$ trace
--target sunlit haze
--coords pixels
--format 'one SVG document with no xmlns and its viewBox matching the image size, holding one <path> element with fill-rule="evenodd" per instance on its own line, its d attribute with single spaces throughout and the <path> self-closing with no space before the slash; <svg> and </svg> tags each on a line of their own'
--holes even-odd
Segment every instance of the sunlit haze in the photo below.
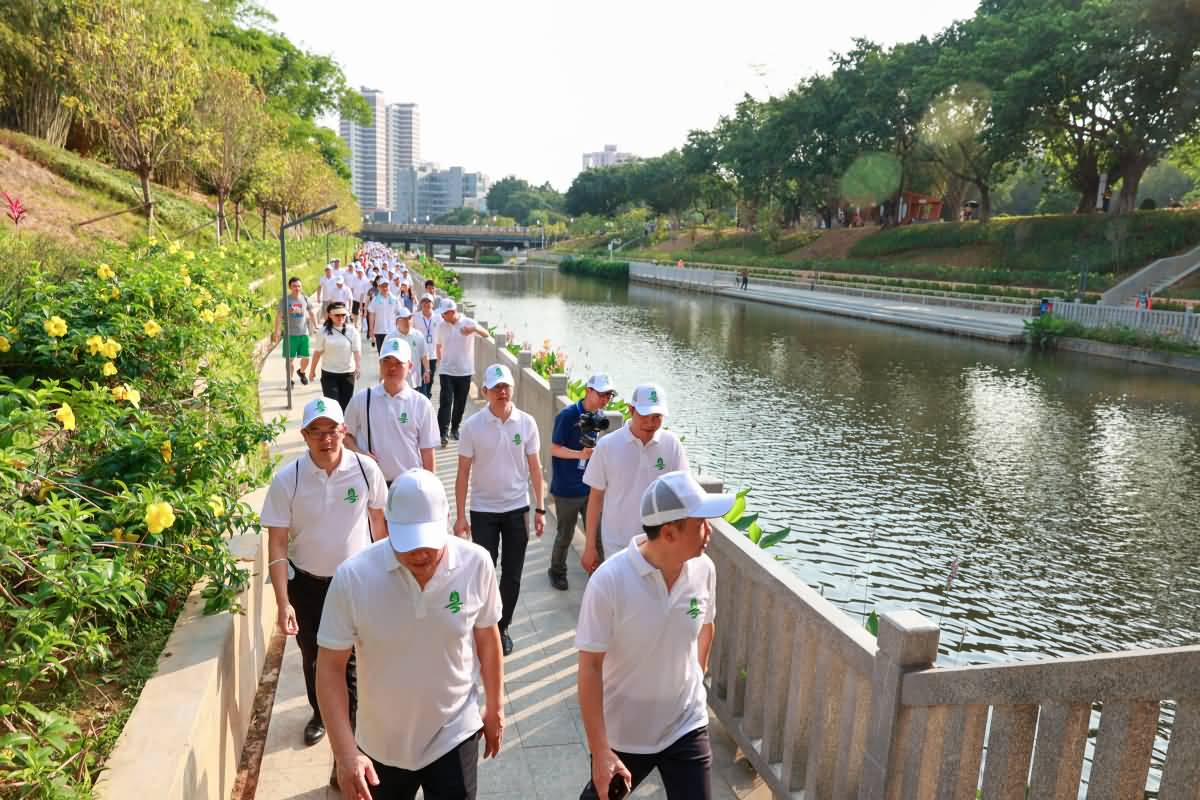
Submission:
<svg viewBox="0 0 1200 800">
<path fill-rule="evenodd" d="M 784 92 L 804 76 L 828 70 L 831 53 L 849 49 L 857 36 L 889 45 L 934 33 L 974 12 L 975 0 L 934 0 L 906 5 L 880 0 L 850 4 L 782 3 L 777 0 L 741 0 L 735 3 L 649 2 L 566 3 L 535 0 L 515 6 L 492 3 L 382 3 L 363 0 L 268 0 L 263 4 L 278 17 L 277 28 L 309 50 L 336 58 L 352 86 L 381 89 L 389 102 L 419 103 L 422 121 L 422 159 L 500 177 L 512 173 L 538 184 L 547 180 L 564 192 L 580 168 L 582 153 L 601 150 L 606 143 L 640 156 L 652 156 L 681 145 L 690 129 L 710 127 L 747 92 L 759 98 Z M 336 117 L 323 121 L 336 129 Z"/>
</svg>

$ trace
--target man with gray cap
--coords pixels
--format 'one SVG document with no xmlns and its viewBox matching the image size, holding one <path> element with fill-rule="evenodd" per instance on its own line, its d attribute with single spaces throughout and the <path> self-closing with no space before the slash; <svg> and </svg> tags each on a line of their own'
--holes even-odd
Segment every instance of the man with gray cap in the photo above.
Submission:
<svg viewBox="0 0 1200 800">
<path fill-rule="evenodd" d="M 386 511 L 388 542 L 378 542 L 338 568 L 330 587 L 318 637 L 320 647 L 318 692 L 336 763 L 336 782 L 348 800 L 411 800 L 420 789 L 428 799 L 475 800 L 480 732 L 485 740 L 484 759 L 499 754 L 503 736 L 503 670 L 498 622 L 502 610 L 494 568 L 484 548 L 448 534 L 448 506 L 441 480 L 425 470 L 412 470 L 398 477 L 389 490 Z M 344 669 L 353 651 L 357 653 L 361 703 L 356 726 L 352 725 L 344 684 L 328 678 Z M 486 705 L 481 715 L 475 674 L 482 679 Z"/>
<path fill-rule="evenodd" d="M 582 567 L 590 573 L 607 557 L 624 548 L 641 529 L 639 503 L 645 488 L 657 477 L 670 471 L 688 471 L 688 462 L 683 445 L 675 434 L 662 428 L 667 411 L 666 395 L 660 385 L 648 383 L 636 387 L 629 401 L 631 417 L 624 427 L 600 439 L 584 472 L 583 480 L 590 488 L 586 521 L 586 544 L 581 559 Z"/>
<path fill-rule="evenodd" d="M 576 636 L 579 659 L 577 678 L 581 714 L 592 759 L 591 780 L 581 795 L 581 800 L 607 799 L 612 781 L 623 781 L 630 792 L 654 769 L 658 768 L 668 799 L 707 800 L 711 797 L 710 777 L 711 759 L 704 678 L 714 634 L 716 569 L 705 551 L 710 533 L 708 520 L 724 515 L 734 506 L 734 494 L 709 494 L 686 471 L 668 472 L 650 483 L 639 502 L 643 532 L 632 539 L 628 547 L 606 560 L 591 577 L 584 592 Z"/>
<path fill-rule="evenodd" d="M 583 480 L 584 471 L 592 454 L 595 438 L 585 445 L 581 423 L 584 414 L 592 415 L 602 411 L 616 393 L 608 374 L 596 373 L 587 380 L 584 398 L 559 412 L 555 420 L 550 451 L 552 458 L 552 477 L 550 489 L 555 505 L 557 529 L 548 571 L 550 583 L 556 589 L 564 591 L 568 589 L 566 558 L 581 514 L 586 519 L 589 488 Z"/>
<path fill-rule="evenodd" d="M 386 534 L 383 510 L 387 496 L 384 478 L 373 460 L 343 449 L 344 423 L 341 407 L 334 398 L 318 397 L 304 406 L 301 430 L 308 451 L 279 470 L 271 480 L 260 516 L 262 525 L 268 529 L 268 567 L 278 609 L 278 627 L 283 634 L 297 637 L 308 698 L 313 714 L 304 731 L 306 745 L 316 744 L 326 733 L 317 699 L 315 672 L 317 659 L 317 632 L 331 579 L 340 564 Z M 355 667 L 351 660 L 335 673 L 350 698 L 351 714 L 355 704 Z"/>
</svg>

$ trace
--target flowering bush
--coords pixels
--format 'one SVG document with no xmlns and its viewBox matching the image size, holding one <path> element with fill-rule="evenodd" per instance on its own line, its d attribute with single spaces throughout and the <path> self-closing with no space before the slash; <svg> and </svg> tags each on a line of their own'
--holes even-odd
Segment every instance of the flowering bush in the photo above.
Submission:
<svg viewBox="0 0 1200 800">
<path fill-rule="evenodd" d="M 266 333 L 278 285 L 251 292 L 249 280 L 269 273 L 269 251 L 248 245 L 198 253 L 152 242 L 73 263 L 22 264 L 23 280 L 11 286 L 0 307 L 0 562 L 0 719 L 0 794 L 19 786 L 18 797 L 67 797 L 86 791 L 96 759 L 94 734 L 84 735 L 67 710 L 54 706 L 58 689 L 105 665 L 131 625 L 145 618 L 169 618 L 201 579 L 206 612 L 231 609 L 247 578 L 223 545 L 224 536 L 253 529 L 257 519 L 249 508 L 232 500 L 266 479 L 268 467 L 261 450 L 278 429 L 259 420 L 256 373 L 250 357 L 255 340 Z"/>
</svg>

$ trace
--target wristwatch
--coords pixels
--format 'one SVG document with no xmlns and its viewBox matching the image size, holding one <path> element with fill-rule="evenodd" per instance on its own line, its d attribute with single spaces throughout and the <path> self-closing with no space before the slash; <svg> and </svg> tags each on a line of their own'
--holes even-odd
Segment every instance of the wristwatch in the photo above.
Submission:
<svg viewBox="0 0 1200 800">
<path fill-rule="evenodd" d="M 545 515 L 547 511 L 543 508 L 535 508 L 535 513 Z"/>
</svg>

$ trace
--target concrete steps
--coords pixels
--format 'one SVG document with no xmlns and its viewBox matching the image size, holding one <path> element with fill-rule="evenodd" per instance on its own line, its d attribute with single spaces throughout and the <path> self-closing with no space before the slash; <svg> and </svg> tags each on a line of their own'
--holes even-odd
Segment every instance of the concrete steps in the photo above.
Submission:
<svg viewBox="0 0 1200 800">
<path fill-rule="evenodd" d="M 1200 268 L 1200 245 L 1185 253 L 1157 260 L 1122 281 L 1102 295 L 1101 303 L 1105 305 L 1123 305 L 1132 304 L 1143 289 L 1149 291 L 1152 295 L 1162 291 L 1179 282 Z"/>
</svg>

